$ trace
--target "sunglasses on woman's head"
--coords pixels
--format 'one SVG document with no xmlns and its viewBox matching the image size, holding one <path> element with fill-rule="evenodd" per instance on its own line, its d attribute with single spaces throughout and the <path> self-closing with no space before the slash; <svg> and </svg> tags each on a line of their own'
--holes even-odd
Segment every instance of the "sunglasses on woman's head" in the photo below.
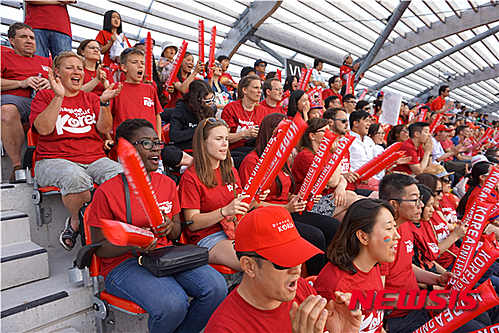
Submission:
<svg viewBox="0 0 499 333">
<path fill-rule="evenodd" d="M 203 129 L 205 127 L 207 123 L 209 123 L 213 125 L 217 124 L 221 124 L 225 126 L 228 126 L 226 122 L 222 119 L 218 119 L 211 117 L 209 118 L 207 118 L 203 125 Z"/>
</svg>

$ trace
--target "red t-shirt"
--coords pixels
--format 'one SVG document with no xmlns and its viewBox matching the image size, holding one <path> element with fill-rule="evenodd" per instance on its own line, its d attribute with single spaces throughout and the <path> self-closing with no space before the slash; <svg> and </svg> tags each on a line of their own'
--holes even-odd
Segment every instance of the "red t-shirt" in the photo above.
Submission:
<svg viewBox="0 0 499 333">
<path fill-rule="evenodd" d="M 377 114 L 373 114 L 372 117 L 376 119 L 375 123 L 379 123 L 379 116 Z"/>
<path fill-rule="evenodd" d="M 29 77 L 36 76 L 41 73 L 43 78 L 48 78 L 48 69 L 51 68 L 52 64 L 49 58 L 47 58 L 35 55 L 32 57 L 25 57 L 12 52 L 1 52 L 1 78 L 12 80 L 24 80 Z M 33 89 L 29 87 L 25 89 L 20 88 L 9 90 L 2 90 L 0 95 L 13 95 L 30 98 Z"/>
<path fill-rule="evenodd" d="M 293 302 L 301 303 L 311 294 L 317 295 L 317 292 L 303 279 L 299 277 L 296 295 L 292 301 L 284 302 L 278 307 L 272 310 L 262 310 L 255 307 L 244 300 L 239 294 L 237 288 L 227 296 L 227 297 L 212 315 L 205 329 L 204 333 L 221 332 L 227 333 L 230 332 L 238 333 L 243 332 L 291 332 L 291 321 L 289 313 L 292 307 Z"/>
<path fill-rule="evenodd" d="M 444 193 L 442 198 L 439 202 L 441 212 L 443 213 L 448 223 L 457 223 L 458 221 L 456 209 L 458 204 L 459 200 L 454 194 L 448 193 Z"/>
<path fill-rule="evenodd" d="M 452 148 L 454 145 L 452 141 L 453 140 L 448 139 L 446 140 L 445 140 L 440 143 L 444 151 L 448 148 Z M 449 161 L 453 159 L 452 155 L 443 161 Z"/>
<path fill-rule="evenodd" d="M 36 156 L 37 160 L 57 158 L 64 159 L 77 163 L 89 164 L 101 158 L 106 156 L 103 150 L 103 142 L 96 127 L 96 123 L 99 117 L 100 105 L 100 100 L 98 96 L 92 93 L 87 93 L 80 91 L 75 97 L 64 97 L 53 132 L 47 135 L 41 135 L 37 141 Z M 54 91 L 46 89 L 38 92 L 33 100 L 31 105 L 30 124 L 35 131 L 34 121 L 47 107 L 54 97 Z"/>
<path fill-rule="evenodd" d="M 414 246 L 418 249 L 418 253 L 420 257 L 419 260 L 429 262 L 436 260 L 440 254 L 440 250 L 438 247 L 438 242 L 433 231 L 432 222 L 428 221 L 420 221 L 418 226 L 410 221 L 406 223 L 412 223 L 412 228 L 414 236 Z M 434 264 L 428 264 L 429 268 Z"/>
<path fill-rule="evenodd" d="M 28 3 L 26 7 L 26 14 L 24 23 L 30 25 L 34 29 L 42 29 L 60 32 L 72 37 L 70 19 L 68 13 L 66 4 L 48 5 L 36 5 Z"/>
<path fill-rule="evenodd" d="M 350 157 L 350 151 L 348 150 L 343 158 L 340 163 L 341 173 L 341 174 L 345 174 L 346 173 L 351 172 Z M 354 191 L 355 189 L 355 183 L 348 183 L 346 189 L 347 190 Z"/>
<path fill-rule="evenodd" d="M 311 164 L 315 155 L 306 148 L 300 152 L 296 155 L 292 168 L 292 173 L 295 180 L 295 189 L 294 193 L 296 194 L 299 192 L 303 182 L 307 174 Z M 327 185 L 321 194 L 326 195 L 334 192 L 334 189 L 330 188 Z"/>
<path fill-rule="evenodd" d="M 100 30 L 98 34 L 95 39 L 95 40 L 103 46 L 105 46 L 111 39 L 112 33 L 105 30 Z M 111 47 L 104 55 L 103 62 L 104 66 L 109 67 L 112 63 L 116 63 L 117 64 L 119 62 L 111 60 L 109 55 Z M 124 37 L 124 47 L 125 49 L 131 47 L 131 45 L 125 35 Z"/>
<path fill-rule="evenodd" d="M 285 111 L 279 103 L 274 107 L 269 106 L 265 98 L 263 101 L 259 103 L 260 106 L 266 109 L 267 114 L 274 113 L 279 113 L 287 115 Z"/>
<path fill-rule="evenodd" d="M 411 227 L 412 222 L 408 221 L 400 226 L 397 231 L 401 238 L 399 239 L 396 247 L 397 251 L 394 262 L 390 263 L 381 263 L 380 274 L 385 277 L 385 290 L 419 290 L 415 275 L 412 268 L 412 258 L 414 254 L 414 239 Z M 406 315 L 411 310 L 400 310 L 394 309 L 387 317 L 398 317 Z"/>
<path fill-rule="evenodd" d="M 446 102 L 441 96 L 437 96 L 433 101 L 430 106 L 431 111 L 435 111 L 440 110 L 445 106 Z"/>
<path fill-rule="evenodd" d="M 96 75 L 96 71 L 91 71 L 85 68 L 84 69 L 84 77 L 83 84 L 85 84 L 94 79 Z M 91 92 L 97 94 L 95 95 L 101 96 L 105 89 L 101 82 L 99 82 Z M 113 77 L 111 73 L 108 69 L 104 68 L 102 70 L 106 72 L 106 76 L 109 83 L 110 84 L 114 83 Z"/>
<path fill-rule="evenodd" d="M 124 82 L 122 90 L 118 96 L 111 100 L 111 104 L 110 106 L 113 117 L 113 125 L 112 130 L 115 134 L 116 129 L 124 120 L 138 118 L 145 119 L 151 122 L 156 130 L 156 115 L 162 112 L 161 104 L 155 90 L 151 85 L 142 83 L 137 84 L 133 83 Z"/>
<path fill-rule="evenodd" d="M 448 227 L 447 223 L 436 211 L 432 216 L 430 220 L 432 224 L 433 228 L 432 228 L 435 235 L 436 239 L 439 243 L 446 239 L 450 235 L 450 231 Z M 440 265 L 445 268 L 448 268 L 454 261 L 456 257 L 459 252 L 459 248 L 453 243 L 446 251 L 442 252 L 436 261 Z"/>
<path fill-rule="evenodd" d="M 408 163 L 403 165 L 399 165 L 394 168 L 394 171 L 404 172 L 408 174 L 412 174 L 413 172 L 408 165 L 412 165 L 420 163 L 424 154 L 424 151 L 421 144 L 416 150 L 413 140 L 410 138 L 404 141 L 398 151 L 404 151 L 406 157 L 410 155 L 411 159 Z"/>
<path fill-rule="evenodd" d="M 220 83 L 222 83 L 226 87 L 228 91 L 231 91 L 235 89 L 231 86 L 227 85 L 224 84 L 224 82 L 226 79 L 230 80 L 234 83 L 235 83 L 234 79 L 232 77 L 228 72 L 224 72 L 220 77 L 219 79 Z"/>
<path fill-rule="evenodd" d="M 248 111 L 244 110 L 241 99 L 233 102 L 228 103 L 224 108 L 222 114 L 222 119 L 225 120 L 230 128 L 230 133 L 236 133 L 249 128 L 260 125 L 262 120 L 268 113 L 266 109 L 257 104 L 252 111 Z M 239 147 L 243 146 L 248 140 L 244 138 L 236 142 L 230 144 L 230 150 Z"/>
<path fill-rule="evenodd" d="M 194 164 L 187 168 L 182 176 L 179 187 L 179 196 L 182 209 L 197 209 L 202 213 L 208 213 L 227 205 L 235 199 L 233 188 L 233 184 L 229 183 L 222 185 L 220 168 L 216 169 L 216 178 L 218 186 L 214 188 L 209 188 L 200 181 L 195 171 Z M 188 227 L 186 231 L 191 244 L 196 244 L 203 238 L 219 231 L 223 230 L 222 226 L 218 221 L 216 223 L 208 227 L 199 230 L 191 231 Z M 243 191 L 240 186 L 240 181 L 238 173 L 236 169 L 232 168 L 235 178 L 236 193 L 239 194 Z"/>
<path fill-rule="evenodd" d="M 101 227 L 100 219 L 108 219 L 127 223 L 125 196 L 125 191 L 121 175 L 117 175 L 104 183 L 95 191 L 88 215 L 88 226 Z M 155 172 L 151 172 L 151 181 L 156 197 L 160 209 L 165 212 L 170 219 L 181 212 L 175 184 L 169 177 Z M 132 196 L 130 201 L 132 218 L 132 224 L 139 227 L 146 228 L 150 228 L 139 201 Z M 133 256 L 131 251 L 119 256 L 110 258 L 102 257 L 99 274 L 105 277 L 112 269 L 125 260 Z M 171 245 L 171 241 L 166 237 L 158 238 L 157 248 Z"/>
<path fill-rule="evenodd" d="M 346 85 L 347 81 L 345 77 L 348 74 L 354 70 L 350 67 L 346 65 L 341 65 L 340 68 L 340 75 L 342 82 L 342 86 Z M 354 89 L 355 73 L 352 73 L 352 78 L 349 89 L 345 89 L 346 93 L 354 93 Z"/>
<path fill-rule="evenodd" d="M 343 270 L 329 262 L 328 262 L 319 274 L 314 284 L 314 287 L 318 293 L 329 301 L 336 298 L 334 295 L 335 291 L 348 292 L 361 289 L 365 298 L 368 290 L 373 290 L 378 291 L 384 289 L 381 278 L 379 266 L 375 266 L 367 273 L 358 270 L 355 275 Z M 359 332 L 370 333 L 381 332 L 383 325 L 384 310 L 375 310 L 374 307 L 369 310 L 361 308 L 362 312 L 362 321 Z"/>
<path fill-rule="evenodd" d="M 277 204 L 288 204 L 288 194 L 290 193 L 292 184 L 290 176 L 280 170 L 278 176 L 281 182 L 282 186 L 282 190 L 281 194 L 277 197 L 277 187 L 275 179 L 269 188 L 270 192 L 267 196 L 266 202 Z M 246 156 L 242 162 L 239 168 L 239 174 L 244 188 L 247 182 L 259 159 L 258 154 L 254 151 Z"/>
<path fill-rule="evenodd" d="M 465 210 L 467 213 L 471 208 L 473 203 L 479 194 L 481 190 L 481 188 L 478 184 L 472 191 L 470 194 L 466 203 Z M 486 196 L 488 197 L 487 198 L 486 202 L 490 203 L 495 204 L 498 202 L 499 195 L 496 190 L 492 190 L 490 194 Z M 488 217 L 491 218 L 493 217 Z"/>
</svg>

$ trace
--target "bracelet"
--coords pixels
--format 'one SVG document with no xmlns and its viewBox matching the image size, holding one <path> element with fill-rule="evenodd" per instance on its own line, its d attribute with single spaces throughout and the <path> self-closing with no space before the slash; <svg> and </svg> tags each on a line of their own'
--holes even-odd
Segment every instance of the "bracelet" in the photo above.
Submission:
<svg viewBox="0 0 499 333">
<path fill-rule="evenodd" d="M 439 282 L 440 278 L 441 275 L 437 275 L 436 280 L 436 284 L 440 286 L 441 286 L 440 281 Z"/>
<path fill-rule="evenodd" d="M 220 210 L 220 215 L 224 218 L 225 218 L 227 217 L 223 214 L 222 209 L 224 207 L 221 207 Z"/>
</svg>

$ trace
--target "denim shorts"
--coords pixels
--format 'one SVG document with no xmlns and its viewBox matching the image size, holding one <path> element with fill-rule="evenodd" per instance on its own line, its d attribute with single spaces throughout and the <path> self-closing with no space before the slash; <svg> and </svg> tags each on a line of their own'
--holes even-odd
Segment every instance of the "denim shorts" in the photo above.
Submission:
<svg viewBox="0 0 499 333">
<path fill-rule="evenodd" d="M 208 248 L 209 251 L 213 247 L 219 242 L 228 238 L 224 231 L 220 231 L 215 233 L 214 233 L 207 236 L 201 239 L 197 244 L 197 246 L 202 247 Z"/>
</svg>

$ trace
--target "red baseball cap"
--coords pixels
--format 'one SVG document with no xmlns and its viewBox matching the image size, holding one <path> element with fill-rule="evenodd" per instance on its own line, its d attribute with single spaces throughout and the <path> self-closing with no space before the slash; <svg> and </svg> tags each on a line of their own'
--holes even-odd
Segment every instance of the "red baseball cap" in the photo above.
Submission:
<svg viewBox="0 0 499 333">
<path fill-rule="evenodd" d="M 323 252 L 300 236 L 297 230 L 290 214 L 284 207 L 267 206 L 256 209 L 245 215 L 237 226 L 235 236 L 235 250 L 239 252 L 255 252 L 271 262 L 284 267 L 296 267 L 317 254 L 322 254 Z"/>
<path fill-rule="evenodd" d="M 436 133 L 441 131 L 445 131 L 449 132 L 453 130 L 449 128 L 445 125 L 438 125 L 435 130 L 434 132 Z"/>
</svg>

